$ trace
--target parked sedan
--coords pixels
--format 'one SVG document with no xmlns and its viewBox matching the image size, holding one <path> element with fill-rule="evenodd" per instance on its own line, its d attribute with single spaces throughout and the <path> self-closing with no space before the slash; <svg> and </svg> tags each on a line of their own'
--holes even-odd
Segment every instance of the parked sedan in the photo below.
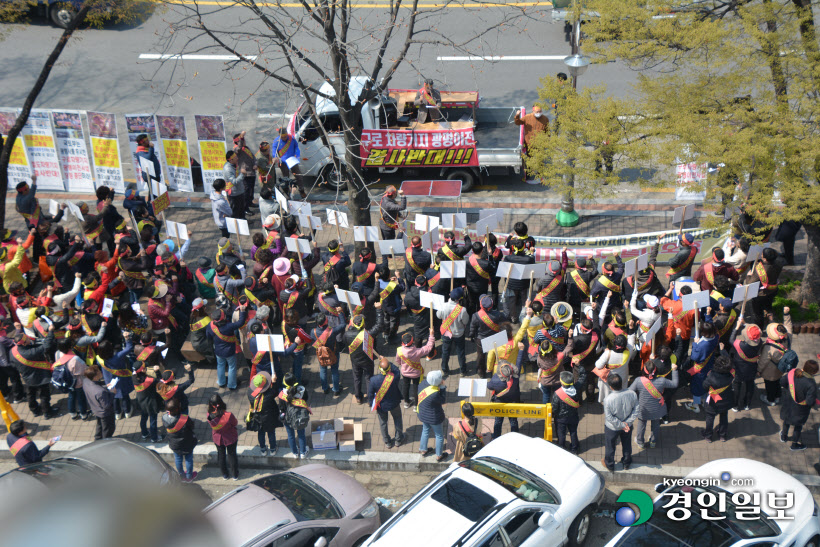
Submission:
<svg viewBox="0 0 820 547">
<path fill-rule="evenodd" d="M 234 490 L 204 509 L 204 513 L 219 532 L 227 547 L 349 547 L 359 545 L 379 527 L 378 506 L 365 488 L 347 474 L 322 464 L 312 464 L 264 477 Z"/>
<path fill-rule="evenodd" d="M 820 511 L 808 488 L 789 474 L 764 463 L 746 458 L 714 460 L 694 470 L 685 479 L 696 480 L 711 479 L 711 483 L 686 485 L 675 485 L 664 489 L 661 483 L 656 488 L 662 495 L 655 500 L 652 515 L 646 523 L 624 528 L 606 547 L 627 546 L 631 547 L 702 546 L 739 547 L 743 546 L 772 547 L 777 545 L 793 547 L 818 547 L 820 543 Z M 785 519 L 778 519 L 777 509 L 772 507 L 772 501 L 783 508 Z M 774 500 L 769 495 L 774 494 L 782 500 L 793 494 L 792 503 Z M 755 502 L 754 495 L 759 495 L 760 504 Z"/>
<path fill-rule="evenodd" d="M 604 478 L 581 459 L 549 442 L 516 433 L 508 433 L 489 443 L 470 460 L 453 464 L 410 500 L 367 541 L 366 546 L 393 547 L 412 545 L 435 547 L 453 546 L 496 547 L 547 547 L 568 544 L 575 546 L 584 544 L 588 533 L 592 510 L 604 494 Z"/>
</svg>

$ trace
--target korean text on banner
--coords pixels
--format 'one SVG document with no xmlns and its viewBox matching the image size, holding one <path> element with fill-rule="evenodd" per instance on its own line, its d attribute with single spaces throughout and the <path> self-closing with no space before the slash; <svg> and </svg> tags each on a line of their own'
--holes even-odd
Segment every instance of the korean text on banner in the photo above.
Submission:
<svg viewBox="0 0 820 547">
<path fill-rule="evenodd" d="M 52 117 L 58 154 L 69 192 L 94 192 L 94 184 L 81 116 L 79 111 L 52 111 Z"/>
<path fill-rule="evenodd" d="M 371 130 L 363 130 L 361 140 L 362 167 L 441 166 L 478 166 L 478 158 L 474 133 L 471 127 L 462 129 L 402 131 L 389 129 Z"/>
<path fill-rule="evenodd" d="M 131 151 L 138 186 L 141 191 L 147 191 L 147 185 L 143 176 L 140 162 L 137 156 L 137 137 L 143 134 L 148 135 L 149 139 L 154 143 L 158 142 L 155 124 L 155 120 L 153 114 L 125 114 L 125 119 L 130 151 Z M 156 177 L 161 177 L 161 173 L 155 173 Z M 158 154 L 158 150 L 154 151 Z"/>
<path fill-rule="evenodd" d="M 24 139 L 18 138 L 13 145 L 8 168 L 8 188 L 15 188 L 19 182 L 30 182 L 31 171 L 23 140 Z M 0 111 L 0 133 L 6 141 L 9 131 L 16 121 L 18 113 L 10 111 Z"/>
<path fill-rule="evenodd" d="M 676 166 L 676 200 L 697 200 L 702 201 L 705 197 L 706 193 L 701 188 L 702 184 L 706 181 L 708 165 L 704 163 L 683 163 Z"/>
<path fill-rule="evenodd" d="M 21 132 L 33 170 L 38 177 L 37 184 L 39 189 L 56 190 L 65 190 L 58 156 L 55 148 L 51 122 L 48 111 L 42 110 L 32 110 Z"/>
<path fill-rule="evenodd" d="M 120 192 L 124 192 L 124 179 L 120 159 L 117 138 L 117 129 L 115 115 L 111 113 L 93 112 L 89 111 L 86 113 L 88 124 L 91 144 L 92 160 L 97 185 L 104 185 L 109 186 Z"/>
<path fill-rule="evenodd" d="M 213 181 L 223 177 L 223 167 L 225 163 L 226 147 L 224 127 L 222 116 L 195 115 L 194 117 L 201 158 L 202 174 L 206 192 L 210 191 Z"/>
<path fill-rule="evenodd" d="M 186 124 L 183 116 L 175 116 L 157 115 L 156 117 L 159 134 L 163 145 L 163 149 L 168 170 L 168 175 L 165 180 L 169 187 L 176 190 L 194 192 L 190 160 L 188 149 Z"/>
</svg>

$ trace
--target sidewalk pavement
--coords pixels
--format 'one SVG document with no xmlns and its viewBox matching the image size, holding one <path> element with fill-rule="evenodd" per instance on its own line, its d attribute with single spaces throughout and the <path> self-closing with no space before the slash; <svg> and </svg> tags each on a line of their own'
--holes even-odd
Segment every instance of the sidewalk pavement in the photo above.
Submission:
<svg viewBox="0 0 820 547">
<path fill-rule="evenodd" d="M 691 399 L 687 387 L 678 389 L 678 402 L 671 412 L 672 424 L 661 427 L 661 437 L 656 448 L 643 450 L 633 447 L 633 467 L 628 473 L 617 471 L 617 481 L 656 482 L 664 477 L 685 475 L 692 469 L 715 459 L 745 457 L 767 462 L 797 477 L 807 484 L 820 488 L 820 479 L 812 467 L 818 460 L 817 416 L 813 414 L 804 430 L 803 440 L 810 449 L 793 453 L 778 438 L 780 423 L 778 407 L 763 407 L 755 395 L 750 412 L 730 413 L 729 442 L 708 444 L 699 437 L 705 416 L 687 411 L 680 403 Z M 413 409 L 403 409 L 404 425 L 408 441 L 403 446 L 387 450 L 381 438 L 377 420 L 367 405 L 357 405 L 351 392 L 352 376 L 348 354 L 341 354 L 340 366 L 343 395 L 338 398 L 323 394 L 318 376 L 318 365 L 312 352 L 306 358 L 303 379 L 309 390 L 309 403 L 313 410 L 313 419 L 345 417 L 364 424 L 364 452 L 311 451 L 309 461 L 326 462 L 346 469 L 401 470 L 431 470 L 444 467 L 448 463 L 436 464 L 434 457 L 422 458 L 418 455 L 421 426 Z M 240 369 L 240 390 L 231 392 L 217 388 L 215 369 L 201 368 L 196 370 L 196 382 L 189 390 L 191 417 L 197 421 L 197 435 L 201 442 L 196 453 L 198 462 L 215 461 L 215 451 L 205 418 L 207 401 L 212 393 L 220 392 L 231 412 L 243 418 L 248 409 L 247 391 L 249 368 Z M 63 440 L 51 451 L 54 455 L 93 439 L 94 422 L 72 421 L 66 411 L 65 395 L 54 395 L 52 401 L 60 407 L 59 417 L 51 420 L 33 417 L 25 404 L 15 405 L 15 410 L 28 424 L 33 437 L 39 441 L 61 433 Z M 218 236 L 209 210 L 187 206 L 183 195 L 174 197 L 174 206 L 167 214 L 169 219 L 186 224 L 194 238 L 187 258 L 192 265 L 200 255 L 213 257 Z M 579 433 L 582 458 L 602 471 L 604 430 L 601 404 L 583 404 Z M 263 457 L 251 447 L 256 446 L 256 435 L 240 426 L 240 452 L 243 466 L 286 467 L 303 463 L 289 455 L 284 429 L 277 430 L 279 449 L 275 457 Z M 583 236 L 630 233 L 615 229 L 624 218 L 603 214 L 588 217 L 568 235 Z M 633 234 L 668 228 L 668 224 L 657 209 L 642 209 L 630 201 L 624 201 L 619 207 L 645 212 L 640 216 L 628 217 L 637 221 Z M 510 207 L 503 220 L 510 226 L 518 220 L 527 221 L 532 234 L 544 234 L 556 228 L 552 219 L 545 215 L 524 215 Z M 802 362 L 820 353 L 820 338 L 815 334 L 799 334 L 794 337 L 794 347 Z M 141 443 L 138 415 L 116 423 L 116 436 Z M 534 373 L 522 377 L 522 400 L 526 403 L 541 403 Z M 450 400 L 445 410 L 451 419 L 459 416 L 457 391 L 459 376 L 453 375 L 446 382 Z M 533 436 L 543 436 L 544 421 L 521 420 L 521 432 Z M 801 232 L 796 248 L 797 267 L 786 270 L 801 273 L 805 263 L 806 239 Z M 7 226 L 19 229 L 21 220 L 11 199 L 7 204 Z M 326 230 L 316 233 L 320 246 L 335 236 L 335 231 Z M 379 340 L 378 350 L 382 355 L 393 356 L 396 348 Z M 423 364 L 428 371 L 439 368 L 441 362 L 437 358 Z M 468 347 L 468 368 L 474 372 L 474 351 Z M 252 230 L 261 227 L 257 216 L 250 221 Z M 163 444 L 155 448 L 167 457 L 171 454 Z M 476 204 L 467 197 L 461 207 L 473 208 Z M 671 194 L 665 202 L 668 210 L 675 206 Z M 491 199 L 495 206 L 502 204 L 501 195 Z M 528 206 L 535 208 L 549 205 L 533 201 Z M 251 242 L 245 237 L 242 245 L 249 250 Z M 485 417 L 485 428 L 492 428 L 492 421 Z M 8 451 L 0 450 L 0 457 L 11 457 Z M 454 443 L 448 433 L 448 445 L 451 451 Z M 762 393 L 762 380 L 758 381 L 758 393 Z M 401 332 L 409 321 L 404 317 Z M 505 419 L 504 432 L 510 430 Z M 50 196 L 44 192 L 40 200 Z M 86 196 L 71 196 L 80 200 Z"/>
</svg>

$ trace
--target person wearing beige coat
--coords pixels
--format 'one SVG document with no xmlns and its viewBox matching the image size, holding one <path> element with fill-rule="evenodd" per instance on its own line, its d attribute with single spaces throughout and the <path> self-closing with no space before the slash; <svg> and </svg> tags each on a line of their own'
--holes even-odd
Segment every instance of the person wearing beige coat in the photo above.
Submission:
<svg viewBox="0 0 820 547">
<path fill-rule="evenodd" d="M 758 360 L 758 375 L 764 379 L 766 393 L 760 396 L 761 401 L 768 406 L 774 406 L 779 403 L 781 392 L 780 379 L 783 374 L 778 368 L 778 364 L 785 351 L 791 348 L 793 328 L 789 308 L 785 307 L 783 311 L 784 317 L 783 324 L 771 323 L 766 327 L 767 338 Z"/>
</svg>

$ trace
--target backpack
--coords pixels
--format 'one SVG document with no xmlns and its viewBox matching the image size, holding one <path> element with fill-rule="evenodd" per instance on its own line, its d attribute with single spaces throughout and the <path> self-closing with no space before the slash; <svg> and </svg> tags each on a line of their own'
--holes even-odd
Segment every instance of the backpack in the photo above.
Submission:
<svg viewBox="0 0 820 547">
<path fill-rule="evenodd" d="M 466 438 L 463 449 L 463 453 L 465 457 L 470 458 L 474 456 L 484 445 L 483 440 L 479 437 L 478 437 L 474 431 L 467 431 L 464 427 L 463 423 L 459 422 L 459 425 L 466 436 Z"/>
<path fill-rule="evenodd" d="M 320 366 L 324 367 L 328 367 L 333 365 L 337 363 L 337 358 L 334 352 L 329 349 L 326 345 L 320 345 L 316 350 L 316 355 Z"/>
<path fill-rule="evenodd" d="M 310 417 L 308 410 L 294 405 L 289 405 L 286 412 L 286 421 L 293 430 L 302 430 L 307 427 Z"/>
<path fill-rule="evenodd" d="M 66 364 L 58 364 L 53 367 L 51 383 L 53 387 L 62 393 L 68 393 L 70 389 L 74 386 L 76 380 L 67 367 Z"/>
<path fill-rule="evenodd" d="M 797 353 L 793 350 L 789 349 L 782 355 L 777 365 L 778 370 L 779 370 L 783 373 L 787 373 L 797 367 L 799 360 Z"/>
<path fill-rule="evenodd" d="M 333 284 L 337 284 L 340 277 L 338 272 L 335 267 L 331 267 L 327 272 L 323 272 L 322 281 L 325 283 Z"/>
</svg>

